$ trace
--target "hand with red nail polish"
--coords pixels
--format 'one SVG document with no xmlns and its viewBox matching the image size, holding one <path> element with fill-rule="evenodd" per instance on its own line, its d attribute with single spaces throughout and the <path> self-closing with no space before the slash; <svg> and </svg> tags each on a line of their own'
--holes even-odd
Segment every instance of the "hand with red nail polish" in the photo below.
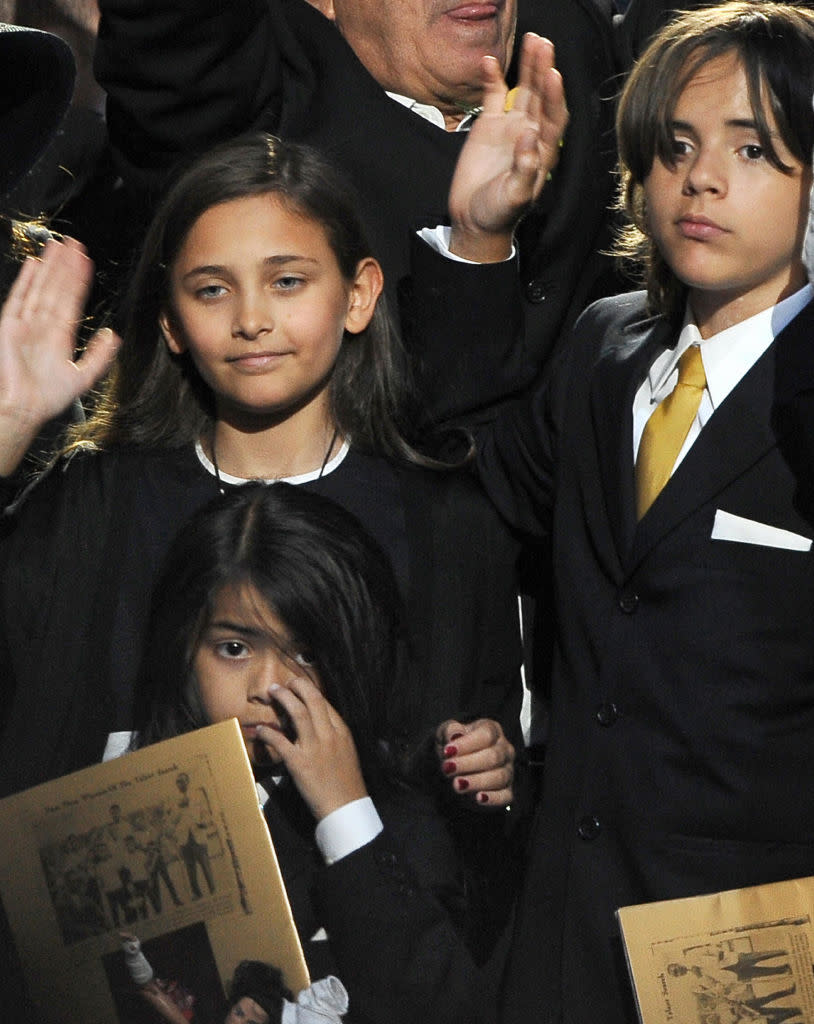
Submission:
<svg viewBox="0 0 814 1024">
<path fill-rule="evenodd" d="M 436 731 L 436 749 L 442 773 L 450 780 L 454 792 L 470 800 L 478 807 L 505 807 L 511 803 L 513 796 L 512 788 L 515 753 L 513 745 L 507 740 L 499 723 L 490 719 L 479 719 L 466 725 L 454 720 L 444 721 Z"/>
</svg>

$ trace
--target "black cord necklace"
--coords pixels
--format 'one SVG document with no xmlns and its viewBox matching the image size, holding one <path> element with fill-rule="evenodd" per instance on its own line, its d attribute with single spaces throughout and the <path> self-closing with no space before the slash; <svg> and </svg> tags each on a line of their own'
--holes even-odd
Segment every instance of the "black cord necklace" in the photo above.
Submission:
<svg viewBox="0 0 814 1024">
<path fill-rule="evenodd" d="M 213 429 L 210 440 L 212 463 L 220 495 L 225 495 L 226 489 L 221 477 L 216 453 L 215 434 Z M 337 426 L 332 435 L 320 467 L 317 479 L 321 479 L 324 473 L 330 459 L 331 453 L 339 437 L 339 430 Z"/>
</svg>

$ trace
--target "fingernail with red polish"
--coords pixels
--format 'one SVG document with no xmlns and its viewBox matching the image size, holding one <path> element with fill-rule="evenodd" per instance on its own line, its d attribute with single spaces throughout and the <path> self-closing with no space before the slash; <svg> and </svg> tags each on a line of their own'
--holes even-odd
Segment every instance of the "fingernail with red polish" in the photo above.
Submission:
<svg viewBox="0 0 814 1024">
<path fill-rule="evenodd" d="M 480 792 L 477 796 L 478 803 L 484 804 L 488 802 L 489 800 L 488 794 L 484 792 Z"/>
<path fill-rule="evenodd" d="M 448 744 L 444 749 L 443 753 L 445 757 L 453 757 L 457 755 L 458 751 L 456 746 L 452 744 Z"/>
<path fill-rule="evenodd" d="M 469 780 L 461 778 L 456 780 L 455 785 L 459 791 L 466 791 L 469 787 Z"/>
<path fill-rule="evenodd" d="M 445 774 L 450 775 L 454 774 L 456 770 L 456 766 L 455 762 L 451 761 L 447 761 L 442 764 L 442 769 Z"/>
</svg>

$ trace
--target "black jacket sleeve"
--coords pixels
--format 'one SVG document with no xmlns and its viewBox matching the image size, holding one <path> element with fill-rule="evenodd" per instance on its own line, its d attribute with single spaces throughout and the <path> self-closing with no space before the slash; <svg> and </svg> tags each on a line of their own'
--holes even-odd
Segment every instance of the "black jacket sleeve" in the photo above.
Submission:
<svg viewBox="0 0 814 1024">
<path fill-rule="evenodd" d="M 60 464 L 30 490 L 13 516 L 4 517 L 0 542 L 0 682 L 3 708 L 0 737 L 0 795 L 7 795 L 101 759 L 110 711 L 110 696 L 89 679 L 83 654 L 94 624 L 94 608 L 110 530 L 114 528 L 110 502 L 115 489 L 116 460 L 89 455 L 74 459 L 67 467 Z"/>
<path fill-rule="evenodd" d="M 516 258 L 495 264 L 464 264 L 434 250 L 415 233 L 411 241 L 410 276 L 403 284 L 399 297 L 401 323 L 414 372 L 416 389 L 429 410 L 436 428 L 457 425 L 473 427 L 495 416 L 498 409 L 523 392 L 536 374 L 535 354 L 527 343 Z"/>
<path fill-rule="evenodd" d="M 306 81 L 310 73 L 308 58 L 290 35 L 285 18 L 285 3 L 249 0 L 103 0 L 94 69 L 98 81 L 107 94 L 107 121 L 111 139 L 125 183 L 137 189 L 157 188 L 170 168 L 221 141 L 254 128 L 274 131 L 280 118 L 284 79 L 291 74 Z"/>
<path fill-rule="evenodd" d="M 427 804 L 417 803 L 405 795 L 396 805 L 381 811 L 386 828 L 375 840 L 322 871 L 318 881 L 316 897 L 339 974 L 352 996 L 351 1013 L 363 1021 L 414 1024 L 432 1019 L 451 1024 L 477 1024 L 491 1019 L 482 1015 L 485 1003 L 481 976 L 465 942 L 466 890 L 443 819 Z"/>
</svg>

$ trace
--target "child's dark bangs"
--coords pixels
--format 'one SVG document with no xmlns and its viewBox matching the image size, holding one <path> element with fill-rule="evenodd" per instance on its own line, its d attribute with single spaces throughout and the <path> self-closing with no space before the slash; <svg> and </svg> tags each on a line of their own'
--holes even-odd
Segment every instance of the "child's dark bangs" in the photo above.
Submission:
<svg viewBox="0 0 814 1024">
<path fill-rule="evenodd" d="M 781 137 L 793 156 L 803 164 L 810 165 L 814 136 L 814 119 L 812 115 L 811 98 L 814 91 L 814 25 L 812 25 L 812 34 L 805 49 L 800 55 L 801 63 L 788 61 L 780 63 L 768 60 L 761 66 L 761 80 L 765 93 L 765 99 L 756 112 L 756 119 L 760 113 L 765 124 L 765 100 L 769 105 Z M 781 170 L 791 171 L 778 159 L 775 165 Z"/>
<path fill-rule="evenodd" d="M 792 174 L 793 167 L 783 162 L 777 151 L 767 113 L 767 105 L 771 110 L 779 134 L 789 149 L 797 155 L 798 143 L 791 135 L 786 115 L 768 74 L 773 65 L 766 63 L 761 54 L 748 53 L 741 58 L 747 83 L 748 98 L 752 109 L 759 140 L 769 163 L 783 174 Z"/>
<path fill-rule="evenodd" d="M 662 63 L 663 73 L 659 79 L 664 84 L 660 90 L 657 82 L 651 98 L 651 123 L 654 127 L 652 140 L 645 140 L 643 151 L 649 155 L 648 174 L 653 160 L 657 157 L 669 167 L 675 163 L 674 145 L 675 131 L 675 109 L 684 90 L 700 70 L 720 55 L 712 45 L 694 45 L 690 48 L 677 47 L 665 54 Z"/>
<path fill-rule="evenodd" d="M 770 164 L 783 173 L 790 174 L 794 168 L 780 159 L 775 142 L 778 134 L 795 159 L 809 165 L 814 137 L 814 121 L 811 110 L 811 99 L 814 88 L 814 18 L 809 11 L 786 10 L 779 13 L 767 6 L 767 10 L 754 10 L 741 20 L 736 38 L 736 52 L 747 80 L 748 93 L 760 140 Z M 773 134 L 769 119 L 769 111 L 778 130 Z"/>
</svg>

